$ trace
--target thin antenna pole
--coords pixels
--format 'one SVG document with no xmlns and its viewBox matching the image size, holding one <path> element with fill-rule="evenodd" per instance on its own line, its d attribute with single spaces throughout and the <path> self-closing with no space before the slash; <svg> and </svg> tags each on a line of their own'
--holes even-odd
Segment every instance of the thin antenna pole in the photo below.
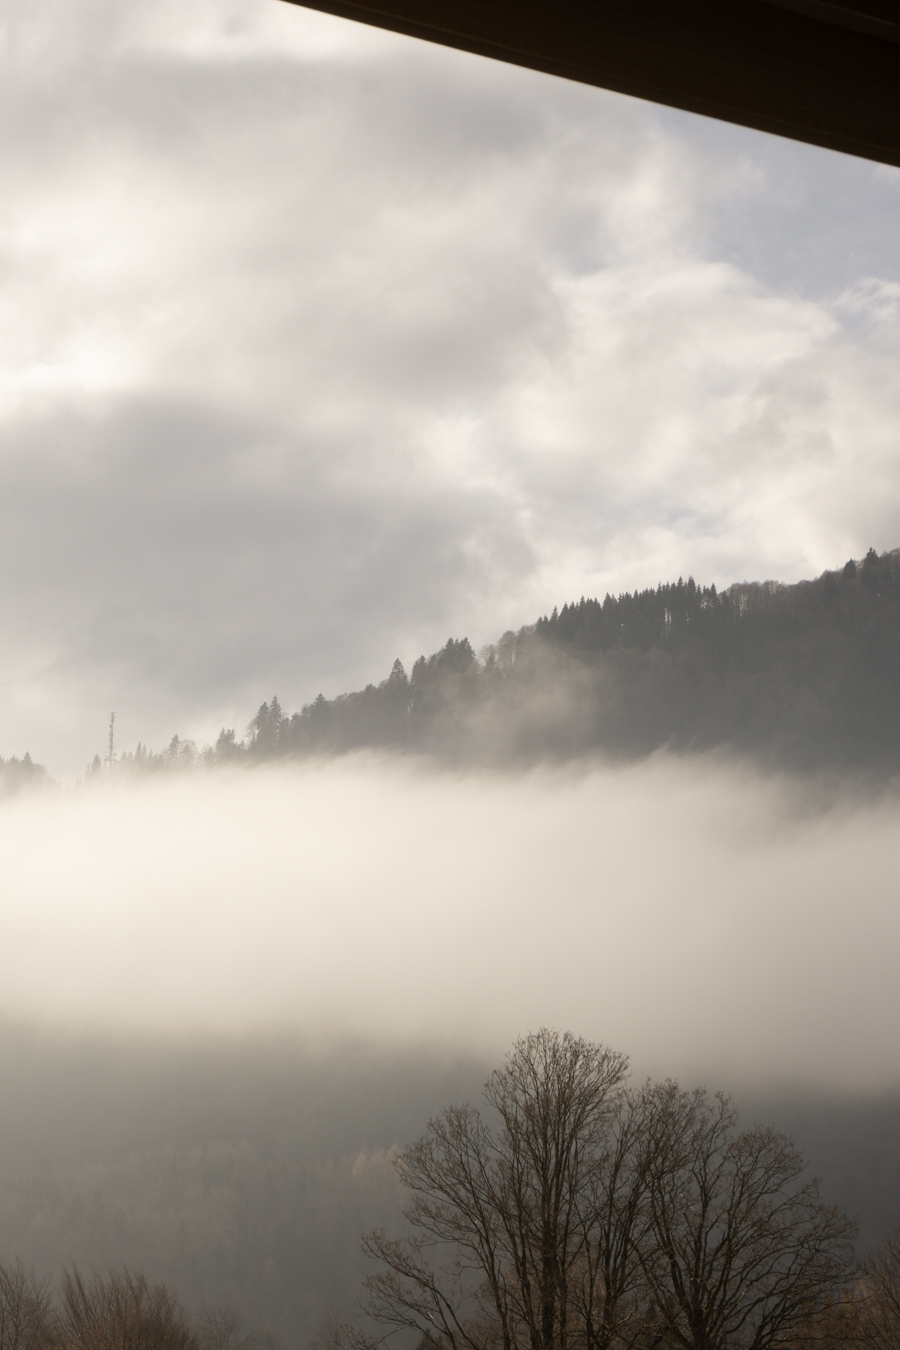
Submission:
<svg viewBox="0 0 900 1350">
<path fill-rule="evenodd" d="M 111 768 L 114 758 L 114 732 L 115 712 L 112 712 L 110 717 L 107 766 Z"/>
</svg>

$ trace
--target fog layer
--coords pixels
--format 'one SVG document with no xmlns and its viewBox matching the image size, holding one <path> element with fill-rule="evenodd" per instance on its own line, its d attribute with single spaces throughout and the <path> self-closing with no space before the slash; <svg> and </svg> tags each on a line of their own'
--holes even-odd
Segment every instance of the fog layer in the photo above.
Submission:
<svg viewBox="0 0 900 1350">
<path fill-rule="evenodd" d="M 727 1086 L 797 1083 L 831 1089 L 875 1089 L 898 1081 L 895 1041 L 900 999 L 894 968 L 900 925 L 895 899 L 895 845 L 900 803 L 890 792 L 865 800 L 750 774 L 724 762 L 658 758 L 638 766 L 567 774 L 540 771 L 518 778 L 437 774 L 415 764 L 363 759 L 121 788 L 48 793 L 7 803 L 0 812 L 6 964 L 3 1003 L 15 1015 L 126 1029 L 287 1027 L 464 1045 L 493 1059 L 521 1031 L 548 1023 L 606 1041 L 632 1054 L 639 1071 L 707 1078 Z"/>
</svg>

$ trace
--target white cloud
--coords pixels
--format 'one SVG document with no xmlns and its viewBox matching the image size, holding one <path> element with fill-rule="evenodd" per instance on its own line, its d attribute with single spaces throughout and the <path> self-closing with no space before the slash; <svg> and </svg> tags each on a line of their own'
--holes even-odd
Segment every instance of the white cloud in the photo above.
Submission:
<svg viewBox="0 0 900 1350">
<path fill-rule="evenodd" d="M 508 777 L 435 775 L 413 764 L 347 760 L 291 772 L 261 771 L 106 790 L 103 786 L 7 803 L 0 810 L 0 845 L 4 859 L 2 918 L 7 952 L 2 1011 L 31 1019 L 146 1031 L 298 1027 L 310 1034 L 352 1033 L 380 1040 L 460 1044 L 495 1057 L 522 1031 L 548 1023 L 608 1042 L 633 1054 L 637 1070 L 742 1089 L 784 1085 L 867 1091 L 897 1086 L 895 1035 L 900 999 L 893 972 L 900 925 L 895 899 L 896 794 L 858 802 L 716 762 L 659 759 L 642 766 Z"/>
<path fill-rule="evenodd" d="M 117 707 L 128 740 L 214 732 L 222 721 L 239 724 L 275 688 L 288 706 L 380 676 L 398 651 L 406 660 L 464 631 L 478 644 L 572 596 L 692 573 L 705 580 L 804 576 L 866 549 L 900 543 L 900 493 L 894 471 L 900 414 L 892 354 L 897 340 L 895 232 L 870 222 L 900 204 L 899 175 L 592 90 L 375 32 L 270 0 L 16 3 L 0 22 L 5 73 L 0 144 L 0 441 L 4 754 L 29 748 L 56 769 L 77 770 L 98 745 L 108 708 Z M 840 257 L 840 285 L 812 285 Z M 856 272 L 844 255 L 864 239 Z"/>
</svg>

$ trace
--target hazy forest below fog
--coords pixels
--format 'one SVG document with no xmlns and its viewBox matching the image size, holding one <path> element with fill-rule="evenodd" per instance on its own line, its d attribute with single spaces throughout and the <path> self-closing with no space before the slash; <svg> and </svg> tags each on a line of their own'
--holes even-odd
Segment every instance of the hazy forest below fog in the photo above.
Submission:
<svg viewBox="0 0 900 1350">
<path fill-rule="evenodd" d="M 182 1045 L 36 1031 L 8 1024 L 0 1027 L 0 1069 L 5 1083 L 17 1085 L 0 1119 L 0 1261 L 20 1257 L 40 1280 L 75 1262 L 85 1272 L 124 1266 L 168 1285 L 191 1313 L 230 1310 L 243 1328 L 228 1346 L 210 1339 L 206 1350 L 236 1350 L 243 1334 L 254 1333 L 255 1344 L 303 1350 L 321 1340 L 335 1314 L 352 1317 L 372 1266 L 360 1250 L 361 1235 L 374 1229 L 403 1232 L 402 1209 L 408 1200 L 393 1165 L 396 1155 L 451 1103 L 478 1102 L 490 1066 L 469 1055 L 344 1043 L 313 1050 L 295 1038 L 250 1036 L 243 1043 L 210 1039 Z M 861 1218 L 860 1252 L 877 1243 L 896 1225 L 895 1197 L 900 1193 L 900 1101 L 783 1096 L 741 1102 L 741 1128 L 762 1124 L 789 1131 L 822 1179 L 822 1198 Z"/>
<path fill-rule="evenodd" d="M 736 584 L 724 591 L 681 579 L 643 591 L 570 602 L 476 652 L 467 638 L 450 638 L 438 652 L 418 658 L 408 672 L 398 658 L 382 681 L 330 699 L 320 695 L 293 714 L 283 711 L 277 696 L 261 705 L 243 734 L 223 728 L 214 746 L 203 748 L 177 734 L 162 752 L 140 745 L 113 758 L 96 754 L 87 778 L 109 769 L 131 775 L 338 755 L 354 751 L 413 752 L 454 766 L 513 767 L 597 757 L 634 760 L 664 748 L 679 753 L 721 750 L 753 758 L 768 768 L 802 771 L 830 767 L 890 775 L 900 769 L 900 549 L 878 555 L 871 548 L 864 559 L 791 586 L 769 581 Z M 0 761 L 0 780 L 8 792 L 47 782 L 47 772 L 27 757 Z"/>
</svg>

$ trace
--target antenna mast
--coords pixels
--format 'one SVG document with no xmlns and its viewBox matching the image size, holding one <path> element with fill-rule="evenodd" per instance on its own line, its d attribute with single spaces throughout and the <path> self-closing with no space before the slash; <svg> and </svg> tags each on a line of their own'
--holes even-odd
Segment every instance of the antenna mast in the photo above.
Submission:
<svg viewBox="0 0 900 1350">
<path fill-rule="evenodd" d="M 110 717 L 108 746 L 107 767 L 111 768 L 114 758 L 114 732 L 115 712 L 112 712 Z"/>
</svg>

